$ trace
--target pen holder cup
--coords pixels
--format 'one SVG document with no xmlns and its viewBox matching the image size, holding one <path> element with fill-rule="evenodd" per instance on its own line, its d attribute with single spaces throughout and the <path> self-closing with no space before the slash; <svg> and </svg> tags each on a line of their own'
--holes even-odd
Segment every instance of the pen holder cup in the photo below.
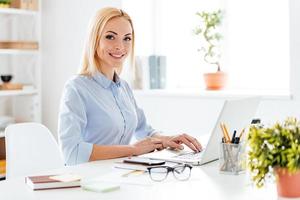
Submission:
<svg viewBox="0 0 300 200">
<path fill-rule="evenodd" d="M 228 143 L 221 143 L 220 146 L 220 154 L 219 158 L 220 168 L 220 173 L 236 175 L 240 174 L 245 172 L 246 166 L 246 161 L 245 144 L 243 143 L 236 144 Z"/>
</svg>

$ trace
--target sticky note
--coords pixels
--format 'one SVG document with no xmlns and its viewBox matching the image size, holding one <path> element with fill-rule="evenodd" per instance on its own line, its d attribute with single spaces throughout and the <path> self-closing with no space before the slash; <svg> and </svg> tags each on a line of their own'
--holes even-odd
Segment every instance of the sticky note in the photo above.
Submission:
<svg viewBox="0 0 300 200">
<path fill-rule="evenodd" d="M 100 192 L 104 193 L 106 192 L 110 192 L 120 189 L 120 185 L 118 184 L 113 183 L 99 182 L 93 182 L 95 183 L 82 184 L 81 187 L 85 190 L 96 192 Z"/>
<path fill-rule="evenodd" d="M 51 179 L 63 182 L 68 182 L 77 181 L 81 179 L 81 176 L 74 174 L 61 174 L 63 175 L 59 175 L 48 177 Z"/>
</svg>

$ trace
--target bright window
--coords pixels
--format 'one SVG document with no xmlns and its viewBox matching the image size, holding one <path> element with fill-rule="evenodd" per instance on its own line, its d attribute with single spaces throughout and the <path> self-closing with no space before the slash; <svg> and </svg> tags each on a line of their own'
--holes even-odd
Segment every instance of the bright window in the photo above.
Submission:
<svg viewBox="0 0 300 200">
<path fill-rule="evenodd" d="M 289 1 L 283 0 L 271 1 L 273 0 L 247 0 L 233 1 L 211 0 L 188 0 L 182 1 L 160 0 L 145 0 L 141 1 L 131 0 L 123 0 L 123 8 L 132 16 L 135 26 L 137 38 L 136 43 L 136 55 L 141 56 L 148 56 L 154 54 L 167 56 L 167 89 L 181 89 L 204 88 L 202 73 L 214 71 L 215 67 L 209 66 L 203 61 L 202 56 L 197 50 L 200 46 L 198 38 L 192 33 L 198 23 L 199 18 L 194 13 L 205 10 L 215 10 L 220 8 L 225 10 L 225 16 L 222 27 L 224 40 L 221 68 L 229 74 L 229 78 L 228 89 L 239 90 L 264 90 L 285 91 L 289 91 L 289 72 L 290 68 L 289 51 Z"/>
</svg>

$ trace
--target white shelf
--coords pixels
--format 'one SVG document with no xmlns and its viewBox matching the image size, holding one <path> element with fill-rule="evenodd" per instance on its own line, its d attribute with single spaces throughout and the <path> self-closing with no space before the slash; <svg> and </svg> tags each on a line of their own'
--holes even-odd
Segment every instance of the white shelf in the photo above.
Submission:
<svg viewBox="0 0 300 200">
<path fill-rule="evenodd" d="M 5 136 L 5 135 L 4 131 L 0 131 L 0 138 L 6 137 Z M 0 175 L 1 175 L 1 174 L 0 173 Z M 0 178 L 1 178 L 1 177 L 0 176 Z"/>
<path fill-rule="evenodd" d="M 37 11 L 26 10 L 22 9 L 8 8 L 0 8 L 0 14 L 4 14 L 19 15 L 31 15 L 33 16 L 37 14 Z"/>
<path fill-rule="evenodd" d="M 35 89 L 27 89 L 23 90 L 0 90 L 0 97 L 16 96 L 34 95 L 38 94 L 38 91 Z"/>
<path fill-rule="evenodd" d="M 37 50 L 31 50 L 15 49 L 0 49 L 0 56 L 1 54 L 10 55 L 8 54 L 15 55 L 33 55 L 38 54 L 39 51 Z"/>
</svg>

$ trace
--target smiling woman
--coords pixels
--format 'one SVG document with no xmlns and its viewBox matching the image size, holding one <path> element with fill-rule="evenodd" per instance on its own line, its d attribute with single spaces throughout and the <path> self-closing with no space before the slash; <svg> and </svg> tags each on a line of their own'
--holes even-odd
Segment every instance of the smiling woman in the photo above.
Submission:
<svg viewBox="0 0 300 200">
<path fill-rule="evenodd" d="M 90 28 L 85 47 L 83 58 L 82 68 L 79 74 L 85 75 L 89 75 L 93 74 L 97 70 L 103 73 L 110 71 L 109 66 L 117 67 L 119 75 L 121 72 L 122 64 L 129 53 L 131 53 L 131 60 L 133 63 L 134 47 L 134 31 L 132 22 L 128 14 L 121 10 L 111 8 L 111 10 L 107 9 L 104 13 L 104 10 L 99 11 L 93 19 L 90 24 Z M 101 24 L 98 19 L 101 18 L 101 15 L 106 15 Z M 98 62 L 101 60 L 103 62 Z M 112 77 L 112 74 L 109 75 Z"/>
<path fill-rule="evenodd" d="M 91 23 L 83 55 L 83 60 L 82 67 L 78 75 L 71 79 L 66 83 L 61 103 L 59 118 L 59 142 L 66 164 L 71 165 L 89 161 L 129 156 L 138 155 L 165 148 L 183 148 L 182 143 L 186 144 L 188 147 L 197 152 L 201 150 L 201 145 L 196 139 L 187 134 L 181 134 L 174 136 L 164 136 L 147 124 L 143 110 L 138 107 L 132 92 L 127 82 L 121 79 L 119 76 L 122 70 L 122 66 L 125 60 L 130 54 L 133 59 L 134 45 L 134 29 L 131 19 L 128 14 L 122 10 L 115 8 L 103 8 L 97 12 Z M 134 134 L 139 141 L 131 145 L 129 143 Z"/>
</svg>

